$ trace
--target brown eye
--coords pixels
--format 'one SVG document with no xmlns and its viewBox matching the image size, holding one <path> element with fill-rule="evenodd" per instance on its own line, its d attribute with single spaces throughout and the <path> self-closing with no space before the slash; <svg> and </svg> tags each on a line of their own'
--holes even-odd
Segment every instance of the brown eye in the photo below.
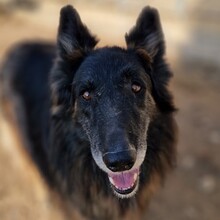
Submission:
<svg viewBox="0 0 220 220">
<path fill-rule="evenodd" d="M 83 98 L 88 101 L 91 99 L 91 95 L 90 92 L 86 91 L 82 94 L 82 96 Z"/>
<path fill-rule="evenodd" d="M 141 86 L 138 84 L 132 84 L 131 88 L 134 93 L 137 93 L 141 91 Z"/>
</svg>

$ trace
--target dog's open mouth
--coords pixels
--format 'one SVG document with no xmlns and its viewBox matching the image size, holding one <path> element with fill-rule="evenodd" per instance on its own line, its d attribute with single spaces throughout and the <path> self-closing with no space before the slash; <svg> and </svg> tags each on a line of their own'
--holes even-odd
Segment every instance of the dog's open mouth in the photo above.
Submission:
<svg viewBox="0 0 220 220">
<path fill-rule="evenodd" d="M 114 191 L 119 197 L 123 198 L 127 198 L 133 196 L 137 190 L 138 186 L 139 174 L 139 169 L 136 169 L 132 170 L 123 172 L 119 172 L 114 174 L 108 174 L 109 180 Z"/>
</svg>

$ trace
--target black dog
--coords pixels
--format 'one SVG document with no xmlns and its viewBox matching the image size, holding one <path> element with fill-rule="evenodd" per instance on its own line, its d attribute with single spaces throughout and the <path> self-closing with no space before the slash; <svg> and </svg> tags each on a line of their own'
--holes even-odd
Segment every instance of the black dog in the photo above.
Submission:
<svg viewBox="0 0 220 220">
<path fill-rule="evenodd" d="M 127 48 L 113 47 L 95 48 L 97 40 L 82 23 L 78 14 L 72 6 L 67 6 L 62 9 L 58 34 L 57 47 L 42 43 L 28 43 L 18 46 L 9 54 L 8 59 L 2 69 L 4 98 L 13 101 L 15 95 L 20 102 L 16 114 L 22 123 L 22 128 L 30 142 L 27 148 L 50 185 L 56 189 L 80 211 L 83 216 L 89 219 L 138 219 L 142 217 L 151 196 L 155 189 L 164 179 L 166 173 L 175 163 L 176 126 L 173 117 L 175 109 L 171 96 L 167 89 L 167 85 L 172 75 L 164 59 L 165 47 L 158 12 L 150 7 L 144 8 L 139 17 L 135 26 L 126 36 Z M 50 77 L 48 73 L 51 68 Z"/>
</svg>

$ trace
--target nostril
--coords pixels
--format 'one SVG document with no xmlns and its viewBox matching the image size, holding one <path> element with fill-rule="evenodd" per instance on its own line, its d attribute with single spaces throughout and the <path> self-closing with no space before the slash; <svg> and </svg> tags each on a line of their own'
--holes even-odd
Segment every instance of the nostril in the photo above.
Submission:
<svg viewBox="0 0 220 220">
<path fill-rule="evenodd" d="M 126 150 L 128 151 L 112 152 L 108 153 L 108 152 L 103 155 L 103 160 L 106 165 L 110 170 L 114 172 L 118 172 L 128 170 L 132 168 L 136 160 L 136 151 L 134 150 Z"/>
<path fill-rule="evenodd" d="M 106 164 L 109 169 L 114 172 L 125 171 L 125 170 L 129 170 L 133 167 L 134 163 L 135 162 L 129 162 L 127 163 L 126 161 L 122 161 L 122 162 L 111 163 L 107 165 L 108 164 Z"/>
<path fill-rule="evenodd" d="M 124 165 L 125 170 L 128 170 L 132 168 L 134 164 L 134 161 L 130 162 Z"/>
</svg>

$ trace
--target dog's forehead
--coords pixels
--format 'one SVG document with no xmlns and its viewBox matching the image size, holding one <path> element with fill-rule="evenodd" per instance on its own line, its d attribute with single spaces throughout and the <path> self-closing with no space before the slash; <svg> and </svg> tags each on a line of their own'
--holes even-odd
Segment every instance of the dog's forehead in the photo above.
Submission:
<svg viewBox="0 0 220 220">
<path fill-rule="evenodd" d="M 84 60 L 76 74 L 76 78 L 80 77 L 80 78 L 84 77 L 89 78 L 87 77 L 98 78 L 107 78 L 111 77 L 112 78 L 116 78 L 120 76 L 122 72 L 127 71 L 137 72 L 138 73 L 141 68 L 141 66 L 136 57 L 135 54 L 130 53 L 126 50 L 121 48 L 115 47 L 111 47 L 113 48 L 104 48 L 98 49 L 94 51 Z"/>
</svg>

